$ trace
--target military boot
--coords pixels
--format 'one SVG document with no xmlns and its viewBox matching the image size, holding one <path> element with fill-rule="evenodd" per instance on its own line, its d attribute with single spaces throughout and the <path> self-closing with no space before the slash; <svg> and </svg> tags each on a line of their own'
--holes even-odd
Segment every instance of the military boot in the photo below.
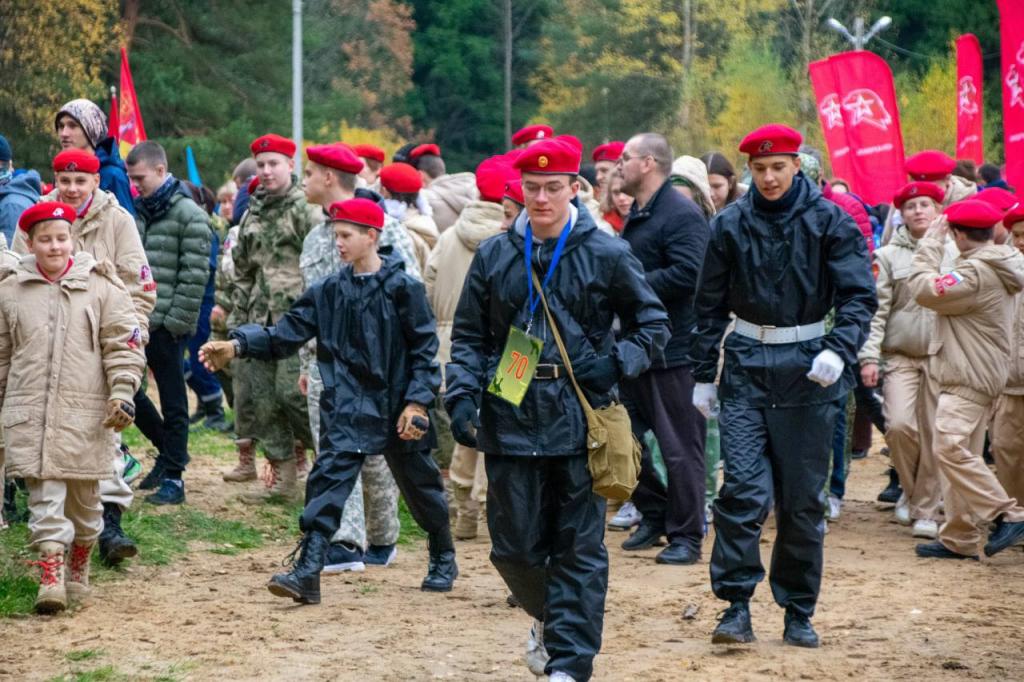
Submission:
<svg viewBox="0 0 1024 682">
<path fill-rule="evenodd" d="M 68 572 L 66 584 L 66 591 L 69 598 L 73 600 L 80 601 L 90 595 L 89 579 L 91 558 L 94 542 L 82 543 L 75 541 L 71 547 L 68 559 Z"/>
<path fill-rule="evenodd" d="M 268 584 L 268 590 L 276 596 L 290 598 L 297 602 L 307 604 L 319 604 L 321 600 L 320 587 L 320 578 L 329 544 L 328 539 L 316 531 L 306 533 L 287 560 L 291 567 L 290 572 L 273 575 Z M 294 559 L 298 552 L 298 560 Z"/>
<path fill-rule="evenodd" d="M 454 581 L 458 575 L 458 570 L 455 559 L 455 549 L 450 530 L 446 525 L 440 532 L 430 534 L 428 542 L 429 556 L 428 572 L 421 585 L 422 591 L 445 592 L 451 591 Z"/>
<path fill-rule="evenodd" d="M 238 451 L 239 460 L 238 464 L 233 470 L 223 473 L 222 477 L 225 482 L 244 482 L 256 480 L 257 476 L 255 464 L 255 445 L 252 439 L 239 439 L 235 441 L 236 447 Z"/>
<path fill-rule="evenodd" d="M 99 537 L 99 548 L 100 558 L 103 563 L 111 567 L 115 566 L 125 559 L 136 556 L 138 551 L 134 542 L 124 534 L 120 524 L 122 511 L 119 505 L 111 503 L 103 503 L 103 515 L 104 527 Z"/>
<path fill-rule="evenodd" d="M 472 486 L 463 486 L 453 482 L 452 490 L 456 511 L 456 518 L 454 528 L 454 538 L 461 540 L 475 539 L 478 535 L 479 505 L 472 497 Z"/>
<path fill-rule="evenodd" d="M 261 489 L 245 493 L 240 496 L 242 502 L 248 504 L 262 504 L 268 502 L 294 501 L 298 495 L 296 459 L 295 458 L 281 461 L 269 460 L 269 475 L 265 486 Z"/>
<path fill-rule="evenodd" d="M 64 570 L 65 549 L 63 544 L 56 542 L 42 542 L 39 546 L 39 560 L 33 563 L 40 568 L 40 583 L 34 606 L 37 613 L 44 614 L 52 614 L 64 610 L 67 605 L 67 597 Z"/>
</svg>

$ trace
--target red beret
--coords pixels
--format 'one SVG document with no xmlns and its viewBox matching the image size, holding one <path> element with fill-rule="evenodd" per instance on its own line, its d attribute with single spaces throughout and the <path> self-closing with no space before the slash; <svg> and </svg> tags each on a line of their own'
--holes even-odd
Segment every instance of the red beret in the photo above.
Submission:
<svg viewBox="0 0 1024 682">
<path fill-rule="evenodd" d="M 356 144 L 351 147 L 352 150 L 357 156 L 369 159 L 382 163 L 385 161 L 385 154 L 384 150 L 376 146 L 369 144 Z"/>
<path fill-rule="evenodd" d="M 19 218 L 18 227 L 27 233 L 36 223 L 51 220 L 63 220 L 71 224 L 77 217 L 77 212 L 74 207 L 62 202 L 51 201 L 35 204 L 24 211 Z"/>
<path fill-rule="evenodd" d="M 577 149 L 581 156 L 584 148 L 583 143 L 575 136 L 568 134 L 562 134 L 552 139 L 560 141 L 564 144 L 567 144 Z"/>
<path fill-rule="evenodd" d="M 944 198 L 944 193 L 942 189 L 932 182 L 925 182 L 917 181 L 909 183 L 900 189 L 899 192 L 895 195 L 893 203 L 897 209 L 901 209 L 904 204 L 911 199 L 918 197 L 928 197 L 932 199 L 937 203 L 941 204 Z"/>
<path fill-rule="evenodd" d="M 620 157 L 624 149 L 625 143 L 621 141 L 613 141 L 597 146 L 592 153 L 592 159 L 594 162 L 607 161 L 616 162 Z"/>
<path fill-rule="evenodd" d="M 409 154 L 410 159 L 415 160 L 424 155 L 430 155 L 441 156 L 440 148 L 435 144 L 430 143 L 420 145 L 411 150 Z"/>
<path fill-rule="evenodd" d="M 312 162 L 347 173 L 356 174 L 363 170 L 364 164 L 349 146 L 339 143 L 334 144 L 311 146 L 306 149 L 307 158 Z"/>
<path fill-rule="evenodd" d="M 411 194 L 419 192 L 423 185 L 422 179 L 415 167 L 405 163 L 398 162 L 383 167 L 380 172 L 380 181 L 382 186 L 390 192 L 395 193 Z"/>
<path fill-rule="evenodd" d="M 1003 219 L 1004 226 L 1007 230 L 1011 230 L 1014 225 L 1023 221 L 1024 221 L 1024 204 L 1019 204 L 1007 212 Z"/>
<path fill-rule="evenodd" d="M 260 183 L 260 180 L 258 176 L 253 176 L 249 182 L 247 188 L 247 192 L 251 195 L 258 187 Z"/>
<path fill-rule="evenodd" d="M 1004 213 L 1012 209 L 1021 202 L 1016 195 L 1002 188 L 995 187 L 984 190 L 972 196 L 972 199 L 988 203 Z"/>
<path fill-rule="evenodd" d="M 251 151 L 254 156 L 264 152 L 274 152 L 282 154 L 288 157 L 293 157 L 296 150 L 296 145 L 292 140 L 275 134 L 268 134 L 255 139 L 250 146 Z"/>
<path fill-rule="evenodd" d="M 580 171 L 581 151 L 570 144 L 562 141 L 562 135 L 560 137 L 538 143 L 527 148 L 523 152 L 515 161 L 515 168 L 522 173 L 561 174 L 576 175 Z"/>
<path fill-rule="evenodd" d="M 943 152 L 936 150 L 927 150 L 918 153 L 907 159 L 905 163 L 905 171 L 912 179 L 922 181 L 936 181 L 941 180 L 952 174 L 956 164 L 954 160 Z"/>
<path fill-rule="evenodd" d="M 71 148 L 63 151 L 57 154 L 53 160 L 53 170 L 56 172 L 69 172 L 98 173 L 100 165 L 98 158 L 90 151 Z"/>
<path fill-rule="evenodd" d="M 750 156 L 790 155 L 797 155 L 804 138 L 799 132 L 787 126 L 780 124 L 770 124 L 761 127 L 748 134 L 741 142 L 739 151 Z"/>
<path fill-rule="evenodd" d="M 513 172 L 511 165 L 504 155 L 490 157 L 479 164 L 475 171 L 476 185 L 482 200 L 496 203 L 501 203 L 506 184 Z"/>
<path fill-rule="evenodd" d="M 522 206 L 525 206 L 525 201 L 522 188 L 522 184 L 520 179 L 514 179 L 506 183 L 503 196 L 503 199 L 508 199 Z"/>
<path fill-rule="evenodd" d="M 356 198 L 333 203 L 329 208 L 330 221 L 337 221 L 346 222 L 382 231 L 384 223 L 384 211 L 378 204 L 371 200 L 363 198 Z"/>
<path fill-rule="evenodd" d="M 990 228 L 1003 219 L 1003 212 L 988 203 L 974 199 L 956 202 L 947 207 L 944 212 L 950 224 L 954 225 L 960 228 L 973 229 L 986 229 Z"/>
<path fill-rule="evenodd" d="M 521 145 L 534 140 L 550 139 L 554 133 L 552 127 L 545 125 L 529 125 L 517 131 L 512 137 L 512 143 L 515 145 Z"/>
</svg>

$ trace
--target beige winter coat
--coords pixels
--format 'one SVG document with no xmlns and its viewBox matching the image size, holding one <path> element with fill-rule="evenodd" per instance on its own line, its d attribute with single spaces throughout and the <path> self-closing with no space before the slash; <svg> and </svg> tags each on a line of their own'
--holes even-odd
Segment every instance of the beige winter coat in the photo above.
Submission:
<svg viewBox="0 0 1024 682">
<path fill-rule="evenodd" d="M 443 232 L 455 223 L 462 211 L 469 203 L 479 198 L 475 175 L 469 172 L 464 172 L 450 175 L 442 175 L 431 182 L 430 186 L 420 191 L 431 206 L 434 221 L 439 232 Z"/>
<path fill-rule="evenodd" d="M 39 273 L 34 256 L 25 256 L 16 267 L 0 270 L 0 414 L 5 432 L 7 474 L 24 478 L 100 480 L 113 475 L 110 448 L 113 434 L 102 425 L 108 400 L 116 398 L 130 403 L 140 384 L 145 365 L 136 313 L 130 295 L 108 262 L 97 263 L 89 253 L 79 251 L 69 272 L 59 282 L 51 283 Z"/>
<path fill-rule="evenodd" d="M 1011 395 L 1024 395 L 1024 292 L 1015 297 L 1010 340 L 1010 352 L 1008 358 L 1008 366 L 1009 374 L 1004 393 Z"/>
<path fill-rule="evenodd" d="M 944 277 L 939 273 L 945 245 L 933 238 L 925 237 L 919 243 L 913 259 L 909 286 L 917 302 L 937 312 L 936 335 L 930 351 L 937 354 L 937 378 L 942 390 L 986 406 L 1003 391 L 1007 381 L 1014 296 L 1024 288 L 1024 257 L 1015 248 L 1008 246 L 985 245 L 963 253 L 954 261 L 954 270 Z M 944 280 L 943 286 L 936 286 L 940 279 Z"/>
<path fill-rule="evenodd" d="M 873 255 L 877 273 L 876 284 L 878 307 L 872 320 L 869 338 L 858 354 L 860 364 L 879 363 L 886 355 L 897 354 L 913 358 L 921 358 L 929 355 L 929 349 L 935 333 L 935 311 L 918 304 L 911 292 L 909 285 L 913 257 L 918 243 L 911 235 L 905 226 L 899 226 L 890 244 L 878 249 Z M 947 242 L 942 264 L 942 274 L 948 272 L 957 256 L 956 246 Z"/>
<path fill-rule="evenodd" d="M 420 272 L 424 271 L 432 249 L 436 244 L 440 235 L 436 224 L 433 218 L 422 213 L 413 206 L 409 206 L 401 220 L 412 239 L 417 262 Z"/>
<path fill-rule="evenodd" d="M 424 280 L 428 299 L 435 315 L 439 345 L 437 358 L 443 372 L 446 364 L 450 359 L 451 338 L 454 315 L 467 273 L 480 242 L 501 232 L 501 225 L 504 216 L 501 204 L 476 200 L 467 205 L 453 227 L 442 234 L 426 265 Z"/>
<path fill-rule="evenodd" d="M 117 275 L 131 294 L 144 340 L 148 338 L 149 315 L 156 305 L 156 285 L 139 234 L 135 219 L 119 204 L 114 194 L 103 190 L 95 190 L 90 208 L 85 216 L 76 220 L 72 227 L 74 250 L 88 252 L 98 261 L 106 260 L 115 265 Z M 28 253 L 25 232 L 18 230 L 15 238 L 14 251 L 20 254 Z M 48 201 L 58 200 L 58 194 L 55 190 L 41 200 Z"/>
</svg>

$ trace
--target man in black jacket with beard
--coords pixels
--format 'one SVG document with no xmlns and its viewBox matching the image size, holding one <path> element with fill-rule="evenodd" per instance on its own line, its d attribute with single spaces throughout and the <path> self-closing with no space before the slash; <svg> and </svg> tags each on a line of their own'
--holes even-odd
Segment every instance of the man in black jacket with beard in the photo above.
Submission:
<svg viewBox="0 0 1024 682">
<path fill-rule="evenodd" d="M 749 193 L 714 217 L 696 305 L 698 334 L 692 353 L 695 380 L 694 403 L 707 417 L 719 411 L 716 383 L 721 339 L 734 313 L 736 328 L 725 340 L 721 388 L 720 424 L 724 482 L 714 508 L 716 536 L 711 562 L 711 581 L 716 596 L 731 603 L 714 631 L 712 643 L 736 643 L 754 641 L 748 603 L 764 573 L 759 550 L 760 531 L 774 501 L 777 535 L 773 551 L 770 582 L 775 601 L 786 609 L 784 639 L 787 644 L 814 648 L 820 643 L 811 623 L 820 587 L 823 562 L 824 494 L 838 400 L 854 386 L 852 369 L 877 305 L 865 241 L 850 217 L 826 199 L 801 172 L 797 152 L 802 139 L 797 131 L 774 123 L 750 133 L 739 147 L 748 156 L 753 183 Z M 826 331 L 825 317 L 834 309 L 832 331 Z"/>
<path fill-rule="evenodd" d="M 636 378 L 622 382 L 623 397 L 628 408 L 636 437 L 643 444 L 645 431 L 653 430 L 665 461 L 667 485 L 660 478 L 645 445 L 640 481 L 632 499 L 643 518 L 639 527 L 622 545 L 627 551 L 651 548 L 665 534 L 670 545 L 657 555 L 657 563 L 687 565 L 700 561 L 704 526 L 706 420 L 692 405 L 694 381 L 689 366 L 688 353 L 696 323 L 693 306 L 697 283 L 709 233 L 708 223 L 697 205 L 674 190 L 669 179 L 673 156 L 671 147 L 662 135 L 647 132 L 629 139 L 618 161 L 618 171 L 623 179 L 623 191 L 636 198 L 622 234 L 644 267 L 646 279 L 667 309 L 673 333 L 662 354 L 653 358 L 651 368 Z"/>
<path fill-rule="evenodd" d="M 594 493 L 587 465 L 586 420 L 551 333 L 537 289 L 531 282 L 527 262 L 538 277 L 578 380 L 594 408 L 610 404 L 617 381 L 643 373 L 669 336 L 665 310 L 645 280 L 641 266 L 625 243 L 599 231 L 592 216 L 577 203 L 580 150 L 555 139 L 530 146 L 517 160 L 526 206 L 510 230 L 482 242 L 471 264 L 454 318 L 451 361 L 447 366 L 445 403 L 457 442 L 484 451 L 488 481 L 488 522 L 492 543 L 491 560 L 522 607 L 536 620 L 527 645 L 526 662 L 532 673 L 564 681 L 589 679 L 601 642 L 608 571 L 607 553 L 603 542 L 605 501 Z M 540 351 L 536 372 L 518 406 L 489 391 L 507 343 L 525 333 L 535 338 Z M 622 323 L 618 341 L 611 328 L 615 315 Z"/>
</svg>

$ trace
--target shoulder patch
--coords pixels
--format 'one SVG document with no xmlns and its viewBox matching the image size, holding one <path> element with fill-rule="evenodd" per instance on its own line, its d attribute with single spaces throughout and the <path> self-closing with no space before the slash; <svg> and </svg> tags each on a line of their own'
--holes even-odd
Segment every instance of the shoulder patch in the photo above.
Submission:
<svg viewBox="0 0 1024 682">
<path fill-rule="evenodd" d="M 937 295 L 942 296 L 950 289 L 960 284 L 964 278 L 958 271 L 954 270 L 949 273 L 935 279 L 935 287 Z"/>
</svg>

